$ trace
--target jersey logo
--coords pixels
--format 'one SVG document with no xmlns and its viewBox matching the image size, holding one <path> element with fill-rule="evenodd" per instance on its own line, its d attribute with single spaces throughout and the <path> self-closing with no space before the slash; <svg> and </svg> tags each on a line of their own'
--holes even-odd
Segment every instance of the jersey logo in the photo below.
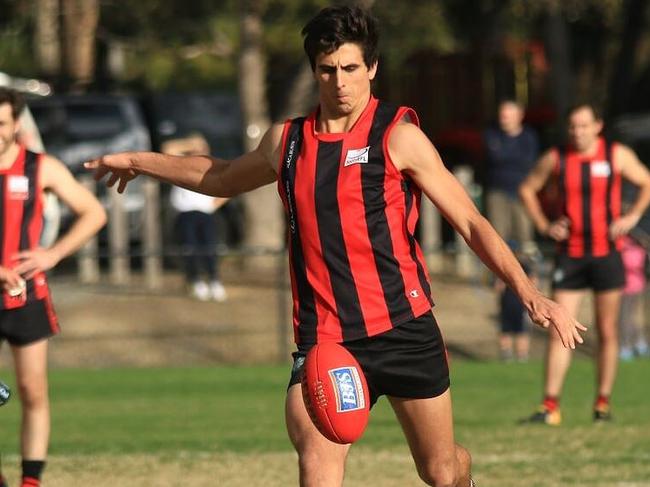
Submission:
<svg viewBox="0 0 650 487">
<path fill-rule="evenodd" d="M 8 184 L 9 198 L 13 200 L 27 200 L 29 196 L 29 181 L 26 176 L 18 175 L 10 175 L 8 178 Z"/>
<path fill-rule="evenodd" d="M 364 163 L 368 163 L 369 157 L 369 152 L 370 146 L 364 148 L 358 149 L 352 149 L 348 150 L 345 158 L 344 167 L 346 167 L 355 164 Z"/>
<path fill-rule="evenodd" d="M 592 161 L 590 168 L 592 177 L 609 177 L 611 173 L 610 162 L 601 160 L 602 161 Z"/>
</svg>

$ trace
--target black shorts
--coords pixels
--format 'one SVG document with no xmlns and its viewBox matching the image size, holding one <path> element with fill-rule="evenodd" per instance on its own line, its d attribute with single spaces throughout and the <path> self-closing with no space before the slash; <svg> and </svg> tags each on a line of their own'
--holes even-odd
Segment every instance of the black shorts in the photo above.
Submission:
<svg viewBox="0 0 650 487">
<path fill-rule="evenodd" d="M 625 284 L 625 275 L 621 255 L 617 250 L 603 257 L 595 257 L 591 256 L 576 258 L 563 254 L 556 255 L 555 267 L 552 277 L 552 285 L 554 290 L 565 289 L 585 289 L 589 288 L 595 291 L 605 291 L 623 288 Z"/>
<path fill-rule="evenodd" d="M 402 398 L 416 399 L 436 397 L 447 391 L 450 384 L 446 351 L 441 333 L 432 312 L 428 312 L 381 334 L 348 342 L 341 343 L 358 361 L 365 375 L 369 389 L 371 407 L 382 394 Z M 291 372 L 289 387 L 301 381 L 304 359 L 308 351 L 299 346 L 299 350 L 293 353 L 294 365 Z"/>
<path fill-rule="evenodd" d="M 30 302 L 19 308 L 0 310 L 0 342 L 6 339 L 11 345 L 22 346 L 53 336 L 59 332 L 59 327 L 55 313 L 49 298 L 39 300 Z"/>
</svg>

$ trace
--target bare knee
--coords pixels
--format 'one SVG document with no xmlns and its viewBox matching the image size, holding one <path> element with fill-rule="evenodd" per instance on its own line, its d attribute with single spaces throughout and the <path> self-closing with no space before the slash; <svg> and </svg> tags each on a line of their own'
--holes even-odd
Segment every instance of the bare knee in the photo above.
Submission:
<svg viewBox="0 0 650 487">
<path fill-rule="evenodd" d="M 24 409 L 29 409 L 29 410 L 47 407 L 48 401 L 47 387 L 37 382 L 29 382 L 25 381 L 18 384 L 18 391 Z"/>
<path fill-rule="evenodd" d="M 438 487 L 456 487 L 459 479 L 457 462 L 453 460 L 442 462 L 430 462 L 425 465 L 418 467 L 418 473 L 421 479 L 428 485 Z"/>
</svg>

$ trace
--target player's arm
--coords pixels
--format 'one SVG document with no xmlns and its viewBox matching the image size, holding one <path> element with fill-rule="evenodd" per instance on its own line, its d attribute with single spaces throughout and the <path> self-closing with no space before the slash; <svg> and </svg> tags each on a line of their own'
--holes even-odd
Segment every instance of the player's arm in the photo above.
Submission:
<svg viewBox="0 0 650 487">
<path fill-rule="evenodd" d="M 552 222 L 548 219 L 544 213 L 538 197 L 538 193 L 544 186 L 552 175 L 557 161 L 555 151 L 549 150 L 541 156 L 537 163 L 521 184 L 518 191 L 521 199 L 538 232 L 543 235 L 546 235 L 557 241 L 565 240 L 568 236 L 568 220 L 564 217 Z"/>
<path fill-rule="evenodd" d="M 613 238 L 626 234 L 637 224 L 650 203 L 650 172 L 638 158 L 635 152 L 625 145 L 616 144 L 614 147 L 613 159 L 622 177 L 637 186 L 639 189 L 636 199 L 626 213 L 612 223 L 610 227 L 610 235 Z"/>
<path fill-rule="evenodd" d="M 110 174 L 106 185 L 111 186 L 119 182 L 117 191 L 122 192 L 130 180 L 141 174 L 147 175 L 163 181 L 205 194 L 222 197 L 230 197 L 269 184 L 276 180 L 283 125 L 275 124 L 267 131 L 256 149 L 232 160 L 226 160 L 205 155 L 174 156 L 150 152 L 131 152 L 107 155 L 84 164 L 86 168 L 95 170 L 95 178 L 99 180 L 107 174 Z"/>
<path fill-rule="evenodd" d="M 50 247 L 46 249 L 36 249 L 20 252 L 15 256 L 18 263 L 14 269 L 17 273 L 28 279 L 38 272 L 47 270 L 53 267 L 61 260 L 76 251 L 96 233 L 106 222 L 106 212 L 94 195 L 74 178 L 64 164 L 50 156 L 44 155 L 41 163 L 38 184 L 44 189 L 50 190 L 71 209 L 77 217 L 69 230 Z"/>
<path fill-rule="evenodd" d="M 434 147 L 420 129 L 411 124 L 402 123 L 396 126 L 391 133 L 388 143 L 389 153 L 397 168 L 413 179 L 445 217 L 461 235 L 472 249 L 489 268 L 515 291 L 527 309 L 533 321 L 542 327 L 555 326 L 565 346 L 575 348 L 575 342 L 582 343 L 579 331 L 587 329 L 569 316 L 566 310 L 541 294 L 526 275 L 509 248 L 479 211 L 456 178 L 447 170 Z"/>
</svg>

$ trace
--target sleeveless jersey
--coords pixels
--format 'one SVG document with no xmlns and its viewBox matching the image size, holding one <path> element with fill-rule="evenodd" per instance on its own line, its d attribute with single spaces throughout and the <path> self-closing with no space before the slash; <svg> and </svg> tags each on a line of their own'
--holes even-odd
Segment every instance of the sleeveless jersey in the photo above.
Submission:
<svg viewBox="0 0 650 487">
<path fill-rule="evenodd" d="M 570 256 L 578 258 L 587 256 L 604 257 L 614 250 L 620 250 L 620 238 L 613 242 L 609 236 L 609 227 L 613 220 L 619 217 L 621 212 L 621 176 L 614 166 L 612 156 L 612 145 L 601 137 L 598 142 L 598 148 L 593 157 L 586 158 L 571 148 L 556 149 L 557 163 L 555 171 L 558 178 L 563 205 L 563 213 L 570 221 L 568 240 L 560 243 L 560 250 Z"/>
<path fill-rule="evenodd" d="M 38 184 L 38 179 L 41 155 L 26 150 L 24 146 L 20 146 L 20 150 L 17 158 L 11 167 L 0 171 L 0 226 L 1 266 L 9 268 L 15 267 L 17 263 L 13 258 L 19 251 L 35 249 L 38 245 L 43 223 L 43 200 L 42 190 Z M 13 309 L 24 305 L 35 300 L 49 298 L 49 291 L 44 273 L 39 273 L 34 278 L 27 281 L 27 292 L 17 297 L 11 297 L 7 292 L 3 292 L 0 301 L 0 309 Z"/>
<path fill-rule="evenodd" d="M 389 132 L 405 116 L 417 123 L 416 113 L 409 108 L 392 106 L 371 97 L 366 109 L 348 133 L 316 133 L 317 111 L 307 117 L 286 121 L 284 128 L 278 185 L 288 221 L 290 268 L 293 297 L 293 324 L 296 343 L 305 344 L 327 341 L 349 341 L 381 333 L 421 315 L 432 307 L 428 274 L 421 249 L 413 236 L 419 213 L 420 189 L 400 173 L 390 159 L 387 147 Z"/>
</svg>

